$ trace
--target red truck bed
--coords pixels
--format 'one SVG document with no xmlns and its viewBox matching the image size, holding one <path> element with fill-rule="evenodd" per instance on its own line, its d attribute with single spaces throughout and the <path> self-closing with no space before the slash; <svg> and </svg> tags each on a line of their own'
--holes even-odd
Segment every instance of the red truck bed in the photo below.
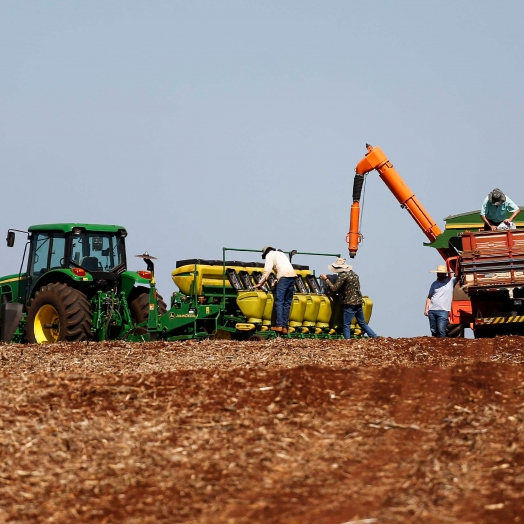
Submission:
<svg viewBox="0 0 524 524">
<path fill-rule="evenodd" d="M 506 230 L 502 231 L 468 232 L 462 234 L 462 252 L 459 261 L 462 274 L 462 288 L 469 291 L 484 290 L 491 288 L 496 289 L 500 287 L 524 285 L 524 230 Z"/>
</svg>

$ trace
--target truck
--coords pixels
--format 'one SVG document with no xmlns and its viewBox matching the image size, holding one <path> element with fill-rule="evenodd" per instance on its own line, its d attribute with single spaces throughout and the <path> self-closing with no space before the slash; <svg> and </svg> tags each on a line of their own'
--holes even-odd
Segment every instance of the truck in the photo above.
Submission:
<svg viewBox="0 0 524 524">
<path fill-rule="evenodd" d="M 261 290 L 253 287 L 262 277 L 263 263 L 226 260 L 226 253 L 233 251 L 254 252 L 260 254 L 260 250 L 223 248 L 222 260 L 189 259 L 177 261 L 171 278 L 179 289 L 172 294 L 169 307 L 157 290 L 154 271 L 154 257 L 147 252 L 136 256 L 145 261 L 146 269 L 129 271 L 125 242 L 127 230 L 118 225 L 75 223 L 33 225 L 26 231 L 10 229 L 6 238 L 8 247 L 14 247 L 17 232 L 28 236 L 19 272 L 0 278 L 0 342 L 49 344 L 47 343 L 116 340 L 138 341 L 203 339 L 260 340 L 282 336 L 269 329 L 272 324 L 274 297 L 271 286 L 276 277 L 272 274 Z M 297 276 L 287 338 L 342 339 L 342 308 L 336 297 L 328 296 L 309 266 L 294 264 Z M 363 297 L 364 318 L 369 322 L 373 305 L 370 297 Z M 302 253 L 292 250 L 289 255 L 340 256 L 338 254 Z M 359 328 L 354 322 L 351 333 L 356 337 L 363 336 Z"/>
<path fill-rule="evenodd" d="M 511 230 L 483 231 L 484 224 L 478 210 L 445 217 L 446 227 L 442 231 L 398 173 L 391 162 L 380 148 L 366 144 L 367 153 L 358 163 L 355 169 L 349 231 L 346 238 L 350 258 L 355 258 L 362 239 L 360 228 L 361 218 L 360 203 L 365 177 L 372 169 L 376 171 L 399 202 L 408 212 L 429 240 L 425 245 L 435 248 L 445 261 L 449 274 L 453 273 L 459 278 L 453 294 L 452 306 L 449 317 L 448 336 L 464 337 L 464 328 L 471 328 L 475 337 L 480 338 L 501 335 L 524 335 L 524 222 L 516 221 L 517 229 Z"/>
</svg>

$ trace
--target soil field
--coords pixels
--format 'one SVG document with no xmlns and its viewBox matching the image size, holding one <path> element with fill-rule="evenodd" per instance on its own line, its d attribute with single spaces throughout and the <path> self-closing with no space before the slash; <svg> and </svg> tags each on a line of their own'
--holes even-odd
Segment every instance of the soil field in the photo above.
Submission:
<svg viewBox="0 0 524 524">
<path fill-rule="evenodd" d="M 359 523 L 499 523 L 524 522 L 524 337 L 506 337 L 478 340 L 424 338 L 357 341 L 192 342 L 131 344 L 121 342 L 42 346 L 0 345 L 0 522 L 82 523 L 87 522 L 245 524 L 250 523 L 330 524 Z"/>
</svg>

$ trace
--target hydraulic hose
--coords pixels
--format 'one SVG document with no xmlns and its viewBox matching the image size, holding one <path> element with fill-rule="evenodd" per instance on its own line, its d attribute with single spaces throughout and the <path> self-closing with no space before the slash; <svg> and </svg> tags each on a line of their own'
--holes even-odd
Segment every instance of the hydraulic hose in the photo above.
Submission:
<svg viewBox="0 0 524 524">
<path fill-rule="evenodd" d="M 362 175 L 356 174 L 354 178 L 353 193 L 352 198 L 353 196 L 353 202 L 360 202 L 361 195 L 364 182 L 364 176 Z"/>
</svg>

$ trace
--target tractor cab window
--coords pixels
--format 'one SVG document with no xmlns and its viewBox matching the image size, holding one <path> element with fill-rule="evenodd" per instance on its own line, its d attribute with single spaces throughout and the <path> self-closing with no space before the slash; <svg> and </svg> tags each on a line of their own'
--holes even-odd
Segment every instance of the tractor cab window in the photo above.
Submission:
<svg viewBox="0 0 524 524">
<path fill-rule="evenodd" d="M 33 233 L 32 240 L 32 251 L 30 265 L 30 274 L 40 276 L 50 269 L 54 269 L 64 267 L 65 236 L 60 233 L 39 233 Z"/>
<path fill-rule="evenodd" d="M 50 259 L 49 268 L 54 269 L 64 267 L 65 243 L 65 237 L 62 235 L 53 235 L 50 250 Z"/>
<path fill-rule="evenodd" d="M 125 261 L 123 256 L 124 250 L 124 238 L 117 234 L 107 233 L 99 233 L 82 231 L 72 237 L 71 258 L 74 266 L 79 266 L 90 272 L 110 272 L 115 268 L 122 265 Z"/>
</svg>

